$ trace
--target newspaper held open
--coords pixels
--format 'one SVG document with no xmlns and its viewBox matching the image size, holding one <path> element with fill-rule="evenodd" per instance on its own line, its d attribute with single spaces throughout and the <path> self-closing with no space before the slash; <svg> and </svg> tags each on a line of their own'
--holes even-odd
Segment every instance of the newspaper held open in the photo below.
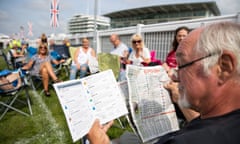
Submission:
<svg viewBox="0 0 240 144">
<path fill-rule="evenodd" d="M 162 86 L 170 80 L 167 74 L 162 66 L 146 67 L 137 66 L 131 65 L 127 65 L 127 77 L 129 93 L 129 99 L 130 111 L 131 111 L 130 115 L 133 121 L 133 124 L 136 128 L 136 130 L 143 142 L 147 142 L 154 139 L 159 137 L 167 133 L 178 130 L 179 128 L 177 119 L 174 107 L 172 103 L 168 91 Z"/>
</svg>

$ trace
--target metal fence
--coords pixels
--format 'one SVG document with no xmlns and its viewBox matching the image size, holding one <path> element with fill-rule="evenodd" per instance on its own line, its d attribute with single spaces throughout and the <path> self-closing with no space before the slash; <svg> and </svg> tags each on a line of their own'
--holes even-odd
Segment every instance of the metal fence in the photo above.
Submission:
<svg viewBox="0 0 240 144">
<path fill-rule="evenodd" d="M 91 43 L 91 46 L 96 49 L 97 52 L 110 52 L 113 46 L 112 45 L 109 40 L 109 36 L 114 33 L 118 34 L 120 37 L 121 41 L 128 45 L 131 48 L 131 44 L 130 39 L 133 34 L 137 33 L 141 34 L 144 40 L 145 46 L 151 50 L 156 50 L 156 57 L 164 62 L 167 54 L 171 49 L 175 29 L 176 29 L 181 26 L 186 26 L 191 29 L 194 29 L 201 26 L 216 22 L 225 21 L 230 21 L 238 23 L 240 23 L 240 13 L 236 13 L 238 14 L 222 16 L 214 17 L 199 19 L 180 21 L 163 23 L 148 25 L 144 25 L 140 24 L 134 27 L 119 28 L 115 29 L 97 31 L 96 33 L 78 34 L 67 38 L 70 40 L 71 44 L 78 44 L 81 42 L 81 38 L 86 37 L 88 37 Z"/>
</svg>

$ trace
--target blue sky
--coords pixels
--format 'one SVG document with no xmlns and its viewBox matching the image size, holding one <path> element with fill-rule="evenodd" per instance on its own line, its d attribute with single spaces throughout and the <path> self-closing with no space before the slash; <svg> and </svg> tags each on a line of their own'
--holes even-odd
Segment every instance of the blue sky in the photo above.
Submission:
<svg viewBox="0 0 240 144">
<path fill-rule="evenodd" d="M 72 16 L 76 14 L 94 14 L 94 0 L 60 0 L 60 13 L 59 22 L 60 26 L 54 29 L 50 25 L 50 6 L 51 0 L 0 0 L 0 33 L 3 33 L 9 35 L 20 32 L 21 25 L 24 29 L 25 36 L 28 32 L 28 22 L 31 22 L 33 26 L 33 30 L 34 38 L 39 37 L 41 33 L 45 33 L 48 35 L 52 33 L 67 33 L 67 23 Z M 165 3 L 184 2 L 202 1 L 200 0 L 98 0 L 98 8 L 99 6 L 98 13 L 99 15 L 104 14 L 111 12 L 125 9 L 145 6 L 167 4 Z M 231 14 L 235 14 L 240 11 L 240 0 L 216 0 L 218 6 L 220 10 L 223 15 Z"/>
</svg>

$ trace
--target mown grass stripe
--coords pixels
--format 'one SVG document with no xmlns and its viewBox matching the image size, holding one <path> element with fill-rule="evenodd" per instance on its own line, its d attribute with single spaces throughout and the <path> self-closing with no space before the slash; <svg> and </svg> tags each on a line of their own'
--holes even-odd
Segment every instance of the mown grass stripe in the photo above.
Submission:
<svg viewBox="0 0 240 144">
<path fill-rule="evenodd" d="M 48 128 L 47 130 L 43 132 L 33 136 L 29 138 L 25 138 L 19 139 L 14 143 L 19 144 L 25 143 L 23 144 L 32 143 L 36 143 L 34 142 L 45 140 L 43 141 L 47 143 L 51 142 L 53 137 L 59 142 L 57 143 L 64 143 L 64 138 L 66 138 L 66 134 L 60 128 L 58 124 L 54 118 L 51 111 L 50 111 L 42 98 L 41 94 L 40 96 L 36 91 L 32 91 L 31 89 L 30 94 L 31 96 L 34 101 L 34 105 L 37 105 L 40 110 L 41 108 L 42 114 L 35 114 L 33 111 L 33 116 L 36 121 L 35 123 L 37 124 L 43 120 L 40 119 L 43 119 L 48 122 L 46 127 Z"/>
</svg>

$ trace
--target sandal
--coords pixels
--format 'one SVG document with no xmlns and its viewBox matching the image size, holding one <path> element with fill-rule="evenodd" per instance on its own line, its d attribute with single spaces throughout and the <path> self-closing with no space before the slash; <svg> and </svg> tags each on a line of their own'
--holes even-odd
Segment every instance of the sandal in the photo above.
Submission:
<svg viewBox="0 0 240 144">
<path fill-rule="evenodd" d="M 45 96 L 49 97 L 50 96 L 50 92 L 48 90 L 44 90 Z"/>
<path fill-rule="evenodd" d="M 58 83 L 63 81 L 59 79 L 55 79 L 54 82 L 54 83 Z"/>
</svg>

